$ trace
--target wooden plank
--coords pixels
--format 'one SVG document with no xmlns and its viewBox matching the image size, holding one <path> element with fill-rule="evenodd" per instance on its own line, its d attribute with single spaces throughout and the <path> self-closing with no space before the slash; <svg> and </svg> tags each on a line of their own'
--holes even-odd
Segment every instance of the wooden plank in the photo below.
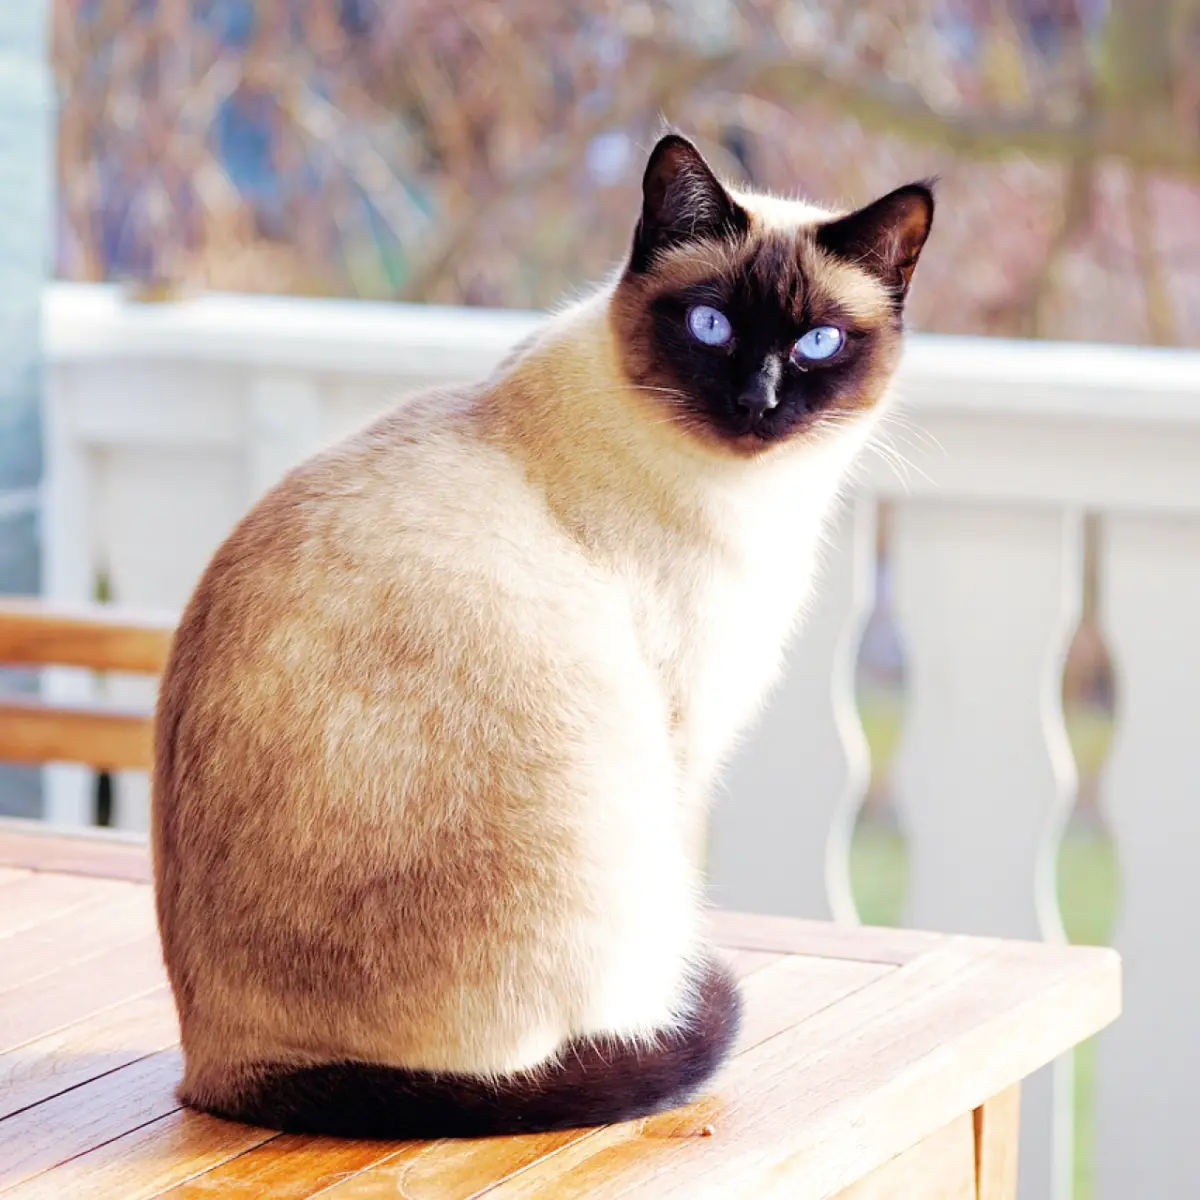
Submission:
<svg viewBox="0 0 1200 1200">
<path fill-rule="evenodd" d="M 69 966 L 10 991 L 3 998 L 3 1021 L 0 1025 L 0 1054 L 45 1036 L 122 1002 L 133 999 L 161 987 L 166 981 L 158 938 L 148 937 L 112 949 L 85 962 Z"/>
<path fill-rule="evenodd" d="M 125 891 L 118 895 L 87 903 L 13 934 L 0 943 L 0 1002 L 4 992 L 74 963 L 85 961 L 113 947 L 151 935 L 156 931 L 153 899 L 148 888 L 119 884 Z"/>
<path fill-rule="evenodd" d="M 712 909 L 708 915 L 709 936 L 721 947 L 900 965 L 907 963 L 939 943 L 940 935 L 912 930 L 840 925 L 790 917 Z"/>
<path fill-rule="evenodd" d="M 149 1200 L 182 1181 L 217 1167 L 274 1137 L 271 1131 L 222 1120 L 182 1108 L 55 1166 L 4 1192 L 5 1200 L 128 1200 Z M 248 1194 L 264 1198 L 273 1197 L 275 1192 L 256 1190 Z M 225 1190 L 207 1191 L 208 1196 L 225 1196 Z"/>
<path fill-rule="evenodd" d="M 404 1143 L 279 1135 L 223 1163 L 202 1172 L 160 1194 L 167 1200 L 207 1200 L 215 1196 L 227 1200 L 303 1200 L 328 1190 L 367 1168 L 385 1161 L 410 1161 L 429 1147 L 430 1143 Z M 166 1122 L 179 1119 L 171 1116 Z"/>
<path fill-rule="evenodd" d="M 115 1005 L 58 1030 L 0 1054 L 0 1119 L 179 1042 L 177 1019 L 169 990 L 163 987 L 144 995 Z"/>
<path fill-rule="evenodd" d="M 77 762 L 103 769 L 149 769 L 152 762 L 152 718 L 148 712 L 130 711 L 87 705 L 56 705 L 10 696 L 0 700 L 0 761 L 31 764 Z"/>
<path fill-rule="evenodd" d="M 0 663 L 28 665 L 47 664 L 82 667 L 96 670 L 156 674 L 164 670 L 176 622 L 174 616 L 158 613 L 140 613 L 108 606 L 0 599 Z"/>
<path fill-rule="evenodd" d="M 407 1200 L 469 1200 L 488 1186 L 519 1178 L 530 1166 L 541 1162 L 588 1135 L 586 1131 L 564 1131 L 555 1133 L 461 1140 L 448 1140 L 423 1144 L 358 1173 L 325 1193 L 330 1200 L 363 1200 L 384 1196 L 402 1196 Z"/>
<path fill-rule="evenodd" d="M 731 966 L 737 978 L 743 980 L 755 972 L 780 960 L 782 956 L 776 953 L 765 951 L 730 949 L 722 949 L 721 954 L 722 958 Z"/>
<path fill-rule="evenodd" d="M 180 1108 L 175 1089 L 181 1074 L 181 1055 L 174 1049 L 152 1055 L 0 1120 L 0 1190 L 19 1184 Z M 260 1138 L 268 1136 L 265 1131 L 256 1131 Z"/>
<path fill-rule="evenodd" d="M 782 956 L 776 963 L 753 974 L 743 982 L 743 1020 L 736 1053 L 743 1053 L 813 1015 L 833 1005 L 897 969 L 889 964 L 867 963 L 798 956 Z"/>
<path fill-rule="evenodd" d="M 115 881 L 101 881 L 72 876 L 35 873 L 5 886 L 0 901 L 0 939 L 53 919 L 60 915 L 85 906 L 105 903 L 130 893 L 132 885 Z"/>
<path fill-rule="evenodd" d="M 144 837 L 134 838 L 99 830 L 75 830 L 67 833 L 34 821 L 7 818 L 0 820 L 0 864 L 9 867 L 146 882 L 153 878 L 148 844 Z"/>
<path fill-rule="evenodd" d="M 736 1057 L 721 1074 L 703 1119 L 713 1136 L 680 1135 L 678 1114 L 602 1129 L 521 1174 L 519 1188 L 502 1184 L 486 1191 L 489 1198 L 601 1196 L 615 1189 L 665 1198 L 790 1196 L 793 1200 L 826 1200 L 1114 1019 L 1119 1007 L 1119 960 L 1110 952 L 950 937 L 942 945 Z"/>
<path fill-rule="evenodd" d="M 975 1152 L 976 1189 L 978 1200 L 1016 1200 L 1018 1180 L 1018 1153 L 1020 1133 L 1020 1085 L 1014 1085 L 975 1110 L 973 1115 Z"/>
<path fill-rule="evenodd" d="M 837 1200 L 977 1200 L 973 1124 L 971 1115 L 966 1114 L 877 1169 L 864 1179 L 838 1194 Z"/>
</svg>

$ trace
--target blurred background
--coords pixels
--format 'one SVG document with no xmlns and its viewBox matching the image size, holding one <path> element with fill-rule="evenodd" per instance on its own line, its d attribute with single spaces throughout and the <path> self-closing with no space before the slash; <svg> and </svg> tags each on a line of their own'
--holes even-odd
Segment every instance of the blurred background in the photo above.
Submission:
<svg viewBox="0 0 1200 1200">
<path fill-rule="evenodd" d="M 591 0 L 53 0 L 53 68 L 58 91 L 56 274 L 70 280 L 130 280 L 149 287 L 349 296 L 492 306 L 541 307 L 606 272 L 626 249 L 645 154 L 663 115 L 701 140 L 722 171 L 764 188 L 846 204 L 917 176 L 941 175 L 937 252 L 924 262 L 911 320 L 932 331 L 1200 345 L 1200 7 L 1195 0 L 688 0 L 652 4 Z"/>
<path fill-rule="evenodd" d="M 1103 358 L 1064 342 L 1200 348 L 1200 0 L 415 0 L 43 0 L 0 12 L 0 306 L 9 316 L 0 335 L 0 590 L 178 607 L 209 549 L 257 492 L 302 451 L 350 423 L 378 405 L 354 357 L 386 354 L 394 329 L 429 361 L 391 370 L 393 383 L 448 377 L 457 337 L 469 362 L 510 337 L 499 317 L 436 310 L 437 330 L 401 304 L 537 311 L 607 273 L 627 251 L 644 158 L 665 118 L 696 138 L 721 173 L 765 189 L 851 206 L 915 177 L 940 176 L 937 229 L 917 276 L 908 315 L 921 348 L 913 393 L 965 395 L 1012 362 L 1011 392 L 1065 397 L 1062 422 L 1109 402 L 1105 376 L 1130 380 L 1162 429 L 1197 392 L 1195 357 L 1147 350 Z M 1055 426 L 1064 483 L 1007 485 L 1019 509 L 1052 502 L 1069 523 L 1069 619 L 1048 654 L 1050 703 L 1034 730 L 1043 758 L 1062 714 L 1075 767 L 1045 786 L 1061 809 L 1037 919 L 1000 930 L 1109 940 L 1122 897 L 1109 815 L 1124 803 L 1105 781 L 1123 698 L 1103 580 L 1134 578 L 1112 550 L 1109 507 L 1182 511 L 1190 501 L 1162 499 L 1171 464 L 1148 430 L 1116 428 L 1100 453 L 1089 423 Z M 865 735 L 866 775 L 842 787 L 852 808 L 847 878 L 857 916 L 881 924 L 913 917 L 913 848 L 921 849 L 920 796 L 895 757 L 911 730 L 910 641 L 922 633 L 898 617 L 896 560 L 916 526 L 902 524 L 908 462 L 948 453 L 963 419 L 925 420 L 921 405 L 893 441 L 892 484 L 880 484 L 856 539 L 869 541 L 870 593 L 853 628 L 853 705 Z M 11 767 L 0 774 L 0 811 L 138 827 L 137 784 L 102 773 L 70 784 L 83 799 L 63 807 L 41 773 Z M 1085 1050 L 1070 1091 L 1073 1113 L 1056 1196 L 1094 1194 L 1094 1053 Z M 245 390 L 254 438 L 248 486 L 230 463 L 215 398 Z M 1017 480 L 1036 457 L 1045 426 L 1004 425 L 1002 388 L 993 428 L 1020 431 L 1003 471 Z M 287 339 L 289 329 L 351 331 L 319 373 Z M 1114 483 L 1073 483 L 1072 446 L 1112 457 Z M 994 665 L 969 676 L 947 711 L 986 710 Z M 1168 724 L 1184 711 L 1180 695 L 1158 693 L 1155 720 Z M 1192 453 L 1197 430 L 1185 421 L 1169 452 Z M 964 802 L 988 783 L 982 762 L 964 782 Z M 1052 342 L 1042 357 L 1018 342 L 975 343 L 976 337 Z M 1192 640 L 1179 628 L 1170 643 L 1188 663 Z M 307 300 L 227 301 L 225 292 Z M 34 677 L 8 673 L 11 688 L 36 687 Z"/>
</svg>

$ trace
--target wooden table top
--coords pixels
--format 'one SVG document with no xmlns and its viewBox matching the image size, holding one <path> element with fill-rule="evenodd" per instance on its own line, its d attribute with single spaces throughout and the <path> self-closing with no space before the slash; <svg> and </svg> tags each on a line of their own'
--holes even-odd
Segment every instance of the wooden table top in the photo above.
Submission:
<svg viewBox="0 0 1200 1200">
<path fill-rule="evenodd" d="M 713 914 L 713 932 L 741 977 L 747 1007 L 739 1048 L 705 1099 L 682 1111 L 599 1129 L 468 1141 L 372 1142 L 290 1136 L 216 1119 L 181 1108 L 173 1092 L 180 1074 L 177 1026 L 154 930 L 148 856 L 143 845 L 29 831 L 7 823 L 0 826 L 0 1192 L 5 1200 L 206 1196 L 434 1200 L 474 1197 L 763 1197 L 786 1176 L 786 1195 L 811 1200 L 832 1196 L 987 1101 L 1114 1019 L 1120 1007 L 1120 964 L 1111 951 L 862 928 L 730 913 Z"/>
</svg>

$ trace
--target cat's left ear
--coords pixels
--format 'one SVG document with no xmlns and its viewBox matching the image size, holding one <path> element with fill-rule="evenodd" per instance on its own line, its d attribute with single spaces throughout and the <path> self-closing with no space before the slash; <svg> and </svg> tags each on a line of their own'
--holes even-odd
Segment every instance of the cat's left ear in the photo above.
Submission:
<svg viewBox="0 0 1200 1200">
<path fill-rule="evenodd" d="M 891 288 L 898 301 L 904 297 L 920 254 L 930 232 L 934 211 L 932 182 L 920 182 L 901 187 L 861 209 L 819 227 L 816 234 L 817 243 L 830 252 L 872 273 Z"/>
<path fill-rule="evenodd" d="M 670 133 L 660 139 L 650 154 L 643 180 L 643 203 L 641 216 L 635 233 L 630 269 L 637 274 L 647 271 L 656 255 L 671 247 L 689 242 L 733 236 L 748 229 L 749 219 L 708 165 L 698 149 L 680 134 Z"/>
</svg>

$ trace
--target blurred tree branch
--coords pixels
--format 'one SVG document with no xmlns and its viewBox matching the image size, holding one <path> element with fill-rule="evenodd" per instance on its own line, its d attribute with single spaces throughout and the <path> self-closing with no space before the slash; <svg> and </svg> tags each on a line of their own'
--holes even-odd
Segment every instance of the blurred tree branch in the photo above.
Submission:
<svg viewBox="0 0 1200 1200">
<path fill-rule="evenodd" d="M 1137 168 L 1200 180 L 1200 129 L 1191 139 L 1167 120 L 1167 109 L 1154 108 L 1137 115 L 1121 101 L 1122 91 L 1114 90 L 1096 112 L 1069 125 L 1056 125 L 1035 117 L 1008 117 L 983 113 L 938 113 L 911 88 L 885 80 L 841 79 L 816 62 L 766 62 L 746 78 L 746 91 L 781 105 L 822 104 L 876 132 L 932 146 L 969 159 L 1002 158 L 1019 154 L 1062 161 L 1115 157 Z"/>
<path fill-rule="evenodd" d="M 616 0 L 416 0 L 225 0 L 219 5 L 172 0 L 54 0 L 55 63 L 63 83 L 59 144 L 62 269 L 77 278 L 187 279 L 192 285 L 537 305 L 603 271 L 626 249 L 642 144 L 662 115 L 699 134 L 725 174 L 749 173 L 760 186 L 832 199 L 858 199 L 906 171 L 943 173 L 948 207 L 939 229 L 950 259 L 970 248 L 974 265 L 944 272 L 932 258 L 920 296 L 937 294 L 922 319 L 943 328 L 1111 337 L 1141 326 L 1147 311 L 1158 338 L 1200 339 L 1189 289 L 1200 285 L 1190 234 L 1200 190 L 1200 0 L 1110 0 L 1104 13 L 1082 0 L 943 0 L 935 15 L 917 0 L 749 0 L 699 7 Z M 1072 295 L 1082 277 L 1109 289 L 1102 303 Z"/>
<path fill-rule="evenodd" d="M 486 194 L 466 197 L 458 213 L 444 221 L 433 246 L 426 250 L 399 295 L 402 300 L 422 300 L 432 293 L 472 244 L 478 231 L 494 218 L 496 209 L 578 169 L 584 148 L 595 135 L 622 125 L 645 112 L 665 112 L 671 110 L 678 98 L 705 83 L 711 83 L 738 66 L 737 55 L 684 58 L 659 71 L 648 93 L 631 94 L 619 88 L 611 104 L 567 129 L 506 176 L 493 179 Z"/>
</svg>

